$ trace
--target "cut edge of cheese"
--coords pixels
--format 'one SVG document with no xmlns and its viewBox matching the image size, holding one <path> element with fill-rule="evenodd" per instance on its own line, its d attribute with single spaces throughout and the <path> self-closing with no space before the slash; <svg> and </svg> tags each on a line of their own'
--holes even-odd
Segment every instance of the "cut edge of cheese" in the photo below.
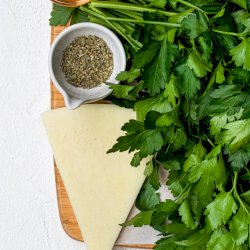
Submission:
<svg viewBox="0 0 250 250">
<path fill-rule="evenodd" d="M 108 104 L 90 104 L 81 106 L 75 110 L 70 110 L 63 108 L 47 112 L 42 115 L 43 120 L 54 155 L 57 166 L 59 170 L 82 233 L 89 250 L 111 250 L 121 230 L 120 224 L 125 221 L 131 209 L 145 179 L 144 173 L 145 165 L 145 160 L 137 169 L 130 166 L 132 155 L 125 152 L 106 154 L 107 150 L 111 148 L 115 142 L 117 138 L 123 134 L 121 130 L 122 125 L 130 119 L 135 119 L 135 113 L 131 110 Z"/>
</svg>

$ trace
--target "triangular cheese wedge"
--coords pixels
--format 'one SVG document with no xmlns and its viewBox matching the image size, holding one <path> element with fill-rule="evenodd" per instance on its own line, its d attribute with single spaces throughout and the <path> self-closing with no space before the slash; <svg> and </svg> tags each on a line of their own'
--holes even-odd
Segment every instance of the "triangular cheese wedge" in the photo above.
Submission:
<svg viewBox="0 0 250 250">
<path fill-rule="evenodd" d="M 122 125 L 130 119 L 135 119 L 135 114 L 133 111 L 110 104 L 90 104 L 81 106 L 75 110 L 70 110 L 62 108 L 47 112 L 42 115 L 54 156 L 74 211 L 82 233 L 89 250 L 111 250 L 120 232 L 121 228 L 119 224 L 125 221 L 143 183 L 145 179 L 143 173 L 145 164 L 137 168 L 130 167 L 131 156 L 127 152 L 106 154 L 107 150 L 111 148 L 116 141 L 117 138 L 123 134 L 121 130 Z"/>
</svg>

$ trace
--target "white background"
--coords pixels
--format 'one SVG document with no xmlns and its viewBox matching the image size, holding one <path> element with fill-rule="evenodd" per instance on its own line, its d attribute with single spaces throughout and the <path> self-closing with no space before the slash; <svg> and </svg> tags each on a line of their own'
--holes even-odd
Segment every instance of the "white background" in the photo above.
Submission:
<svg viewBox="0 0 250 250">
<path fill-rule="evenodd" d="M 66 235 L 61 226 L 58 213 L 52 160 L 52 156 L 40 118 L 41 113 L 49 109 L 50 103 L 49 76 L 47 66 L 47 58 L 49 49 L 50 33 L 48 22 L 51 4 L 48 0 L 0 0 L 0 250 L 85 250 L 84 244 L 73 240 Z"/>
</svg>

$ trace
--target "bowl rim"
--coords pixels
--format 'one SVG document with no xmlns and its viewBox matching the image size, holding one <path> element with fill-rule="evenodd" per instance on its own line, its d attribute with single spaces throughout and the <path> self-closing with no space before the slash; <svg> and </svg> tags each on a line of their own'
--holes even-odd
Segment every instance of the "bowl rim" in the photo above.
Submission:
<svg viewBox="0 0 250 250">
<path fill-rule="evenodd" d="M 52 61 L 55 49 L 62 38 L 73 31 L 78 29 L 81 28 L 92 28 L 98 31 L 98 30 L 102 30 L 103 31 L 113 40 L 115 44 L 118 48 L 122 60 L 120 61 L 121 67 L 121 71 L 124 71 L 126 68 L 126 55 L 125 50 L 122 43 L 115 33 L 106 27 L 102 25 L 94 23 L 88 22 L 82 22 L 84 23 L 80 23 L 72 25 L 66 28 L 56 37 L 52 43 L 50 48 L 48 60 L 49 70 L 51 80 L 56 88 L 62 95 L 64 99 L 65 103 L 65 106 L 70 109 L 75 108 L 77 108 L 74 106 L 78 106 L 82 103 L 87 102 L 93 102 L 104 98 L 109 95 L 112 91 L 111 89 L 107 91 L 101 95 L 97 96 L 94 98 L 83 99 L 83 98 L 80 99 L 76 97 L 71 97 L 70 95 L 58 82 L 54 73 Z M 69 99 L 74 99 L 76 100 L 78 104 L 72 106 L 72 100 Z M 119 84 L 119 80 L 118 82 L 117 80 L 115 84 Z"/>
</svg>

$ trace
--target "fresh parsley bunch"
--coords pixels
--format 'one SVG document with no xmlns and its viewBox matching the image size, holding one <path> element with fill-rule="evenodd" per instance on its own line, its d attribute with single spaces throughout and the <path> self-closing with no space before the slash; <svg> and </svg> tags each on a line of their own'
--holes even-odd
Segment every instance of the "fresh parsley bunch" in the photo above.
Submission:
<svg viewBox="0 0 250 250">
<path fill-rule="evenodd" d="M 117 1 L 95 1 L 78 9 L 69 9 L 56 7 L 52 13 L 51 24 L 66 24 L 71 16 L 73 24 L 88 17 L 91 22 L 100 23 L 114 30 L 123 39 L 129 60 L 128 70 L 119 74 L 116 79 L 123 81 L 122 85 L 109 85 L 113 90 L 112 101 L 121 106 L 135 109 L 138 119 L 128 121 L 122 128 L 127 134 L 117 139 L 117 143 L 108 152 L 124 151 L 135 152 L 130 165 L 137 167 L 142 159 L 151 156 L 145 171 L 147 179 L 135 203 L 141 212 L 123 226 L 133 225 L 137 227 L 150 225 L 161 233 L 162 239 L 156 243 L 155 250 L 185 249 L 196 250 L 205 249 L 223 249 L 227 250 L 250 249 L 250 84 L 250 0 L 215 1 L 189 0 L 139 0 Z M 175 199 L 161 201 L 157 192 L 160 186 L 159 177 L 159 167 L 169 171 L 167 184 Z"/>
</svg>

